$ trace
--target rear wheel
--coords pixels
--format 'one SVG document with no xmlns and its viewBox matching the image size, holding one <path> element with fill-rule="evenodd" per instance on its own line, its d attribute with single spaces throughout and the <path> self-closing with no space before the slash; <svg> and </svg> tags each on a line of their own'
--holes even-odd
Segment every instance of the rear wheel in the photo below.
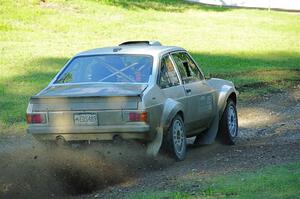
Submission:
<svg viewBox="0 0 300 199">
<path fill-rule="evenodd" d="M 181 161 L 185 159 L 186 155 L 186 134 L 184 124 L 182 119 L 180 115 L 176 115 L 172 121 L 172 122 L 168 131 L 164 138 L 164 146 L 167 152 L 172 156 L 178 161 Z"/>
<path fill-rule="evenodd" d="M 219 136 L 224 144 L 232 145 L 235 143 L 237 135 L 238 135 L 238 120 L 236 106 L 234 102 L 230 99 L 228 99 L 227 104 L 221 119 L 219 127 Z"/>
</svg>

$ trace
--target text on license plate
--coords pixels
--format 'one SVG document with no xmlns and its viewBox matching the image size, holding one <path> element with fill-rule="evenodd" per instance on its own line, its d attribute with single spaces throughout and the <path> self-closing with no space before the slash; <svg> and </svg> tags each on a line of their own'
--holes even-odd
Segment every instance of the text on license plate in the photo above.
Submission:
<svg viewBox="0 0 300 199">
<path fill-rule="evenodd" d="M 74 119 L 75 125 L 97 125 L 98 123 L 97 114 L 95 113 L 77 113 L 79 114 L 74 114 Z"/>
</svg>

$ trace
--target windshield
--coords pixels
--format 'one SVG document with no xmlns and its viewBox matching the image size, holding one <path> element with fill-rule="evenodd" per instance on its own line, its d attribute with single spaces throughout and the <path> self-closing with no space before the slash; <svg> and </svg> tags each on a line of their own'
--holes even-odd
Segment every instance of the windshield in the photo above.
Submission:
<svg viewBox="0 0 300 199">
<path fill-rule="evenodd" d="M 147 83 L 152 72 L 153 59 L 152 56 L 144 55 L 122 55 L 107 55 L 87 56 L 77 57 L 72 60 L 65 69 L 58 77 L 55 83 L 71 83 L 94 82 L 120 82 L 143 83 Z"/>
</svg>

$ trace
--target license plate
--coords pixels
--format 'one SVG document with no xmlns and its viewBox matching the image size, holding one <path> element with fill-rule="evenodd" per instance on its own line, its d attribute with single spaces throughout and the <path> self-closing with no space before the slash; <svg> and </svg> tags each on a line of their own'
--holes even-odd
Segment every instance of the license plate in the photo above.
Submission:
<svg viewBox="0 0 300 199">
<path fill-rule="evenodd" d="M 83 126 L 86 125 L 97 125 L 98 123 L 97 114 L 95 113 L 77 113 L 79 114 L 74 114 L 74 119 L 75 125 Z"/>
</svg>

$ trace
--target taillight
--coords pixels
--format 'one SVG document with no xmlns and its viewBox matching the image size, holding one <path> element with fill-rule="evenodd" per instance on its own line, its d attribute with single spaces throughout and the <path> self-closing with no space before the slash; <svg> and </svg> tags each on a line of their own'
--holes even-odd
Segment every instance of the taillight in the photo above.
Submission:
<svg viewBox="0 0 300 199">
<path fill-rule="evenodd" d="M 148 119 L 147 112 L 129 112 L 128 116 L 128 120 L 131 122 L 137 122 L 141 121 L 143 122 L 147 122 Z"/>
<path fill-rule="evenodd" d="M 35 113 L 33 114 L 26 114 L 26 119 L 28 124 L 31 124 L 36 123 L 34 124 L 46 123 L 46 118 L 45 114 L 41 114 Z"/>
</svg>

